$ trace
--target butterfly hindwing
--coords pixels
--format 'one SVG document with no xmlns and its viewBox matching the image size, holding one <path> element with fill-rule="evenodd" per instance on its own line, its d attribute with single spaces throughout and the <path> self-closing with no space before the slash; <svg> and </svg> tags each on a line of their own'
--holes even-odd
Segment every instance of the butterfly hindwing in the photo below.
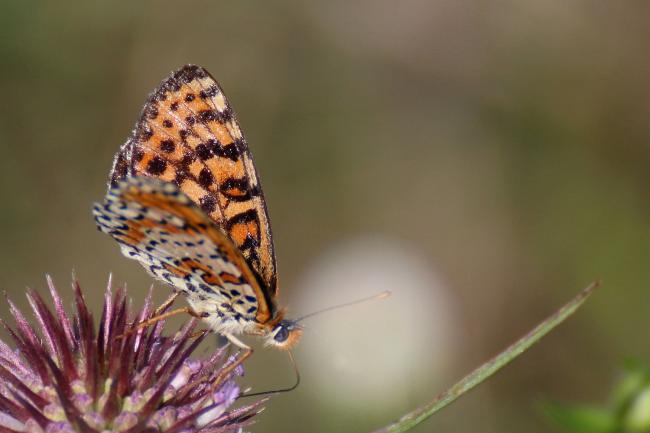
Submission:
<svg viewBox="0 0 650 433">
<path fill-rule="evenodd" d="M 216 314 L 224 324 L 229 320 L 265 323 L 274 316 L 274 301 L 266 295 L 243 256 L 227 235 L 181 191 L 173 184 L 154 179 L 132 177 L 125 181 L 120 181 L 109 190 L 104 203 L 95 205 L 93 212 L 99 228 L 120 242 L 124 255 L 140 262 L 153 276 L 184 292 L 193 308 L 199 313 Z"/>
<path fill-rule="evenodd" d="M 271 298 L 277 295 L 276 265 L 270 223 L 263 194 L 248 146 L 230 106 L 217 82 L 202 67 L 187 65 L 172 74 L 151 94 L 142 111 L 141 116 L 131 136 L 116 155 L 110 177 L 113 187 L 121 180 L 136 176 L 147 176 L 174 183 L 193 202 L 198 206 L 225 232 L 251 268 L 259 277 L 267 297 Z"/>
</svg>

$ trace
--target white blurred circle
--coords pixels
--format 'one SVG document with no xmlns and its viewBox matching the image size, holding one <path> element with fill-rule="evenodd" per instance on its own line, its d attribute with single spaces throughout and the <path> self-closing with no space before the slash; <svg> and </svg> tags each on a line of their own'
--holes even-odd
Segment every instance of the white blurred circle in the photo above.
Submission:
<svg viewBox="0 0 650 433">
<path fill-rule="evenodd" d="M 339 404 L 389 405 L 412 396 L 416 388 L 435 385 L 442 376 L 442 371 L 451 358 L 454 326 L 451 302 L 446 288 L 441 284 L 429 262 L 414 249 L 399 241 L 382 237 L 368 236 L 337 245 L 321 256 L 308 268 L 298 283 L 300 296 L 292 310 L 307 313 L 336 304 L 361 298 L 387 290 L 392 292 L 391 297 L 324 313 L 305 321 L 306 330 L 299 350 L 305 381 L 318 388 L 315 392 L 331 394 Z"/>
</svg>

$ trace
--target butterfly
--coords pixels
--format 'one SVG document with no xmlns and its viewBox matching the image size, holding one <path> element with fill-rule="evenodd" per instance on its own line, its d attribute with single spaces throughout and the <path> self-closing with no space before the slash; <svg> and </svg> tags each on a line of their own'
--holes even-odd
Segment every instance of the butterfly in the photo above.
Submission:
<svg viewBox="0 0 650 433">
<path fill-rule="evenodd" d="M 94 205 L 93 212 L 99 230 L 110 235 L 118 242 L 124 255 L 139 262 L 150 274 L 184 295 L 193 311 L 209 324 L 210 328 L 241 347 L 248 348 L 235 335 L 254 335 L 262 337 L 266 344 L 284 349 L 292 348 L 299 340 L 302 330 L 298 323 L 284 318 L 285 311 L 276 306 L 278 292 L 275 255 L 268 212 L 252 156 L 232 109 L 221 88 L 205 69 L 194 65 L 186 65 L 171 74 L 150 95 L 131 135 L 115 156 L 105 201 Z"/>
</svg>

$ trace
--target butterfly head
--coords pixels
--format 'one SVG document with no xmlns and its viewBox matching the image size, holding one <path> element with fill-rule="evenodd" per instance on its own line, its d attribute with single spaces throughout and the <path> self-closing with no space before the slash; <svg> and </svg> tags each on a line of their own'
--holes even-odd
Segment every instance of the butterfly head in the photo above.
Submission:
<svg viewBox="0 0 650 433">
<path fill-rule="evenodd" d="M 275 347 L 279 349 L 288 350 L 294 347 L 298 342 L 303 332 L 302 326 L 299 325 L 296 321 L 288 320 L 282 320 L 274 326 L 266 336 L 266 345 Z"/>
</svg>

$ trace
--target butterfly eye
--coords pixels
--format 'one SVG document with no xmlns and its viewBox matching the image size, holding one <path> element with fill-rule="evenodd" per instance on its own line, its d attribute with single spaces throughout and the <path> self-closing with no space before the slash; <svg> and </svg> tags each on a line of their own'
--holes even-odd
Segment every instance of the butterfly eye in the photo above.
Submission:
<svg viewBox="0 0 650 433">
<path fill-rule="evenodd" d="M 280 325 L 276 333 L 273 338 L 276 342 L 281 343 L 285 341 L 286 341 L 289 336 L 289 330 L 284 326 Z"/>
</svg>

